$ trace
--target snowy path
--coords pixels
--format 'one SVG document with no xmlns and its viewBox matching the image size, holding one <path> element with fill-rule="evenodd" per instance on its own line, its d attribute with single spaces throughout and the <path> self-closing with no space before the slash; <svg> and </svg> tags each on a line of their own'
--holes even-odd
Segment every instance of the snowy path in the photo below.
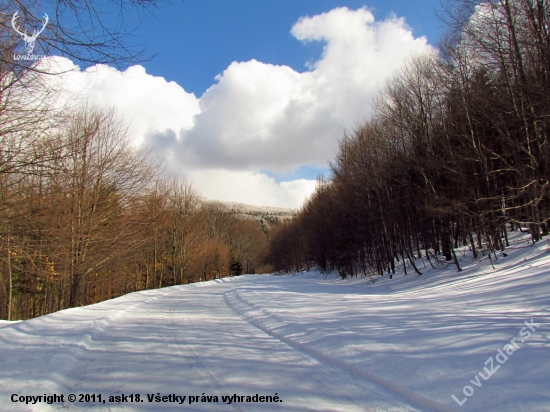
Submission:
<svg viewBox="0 0 550 412">
<path fill-rule="evenodd" d="M 417 410 L 367 381 L 361 381 L 346 370 L 320 361 L 306 352 L 292 347 L 245 321 L 227 305 L 225 295 L 248 279 L 242 278 L 133 294 L 101 304 L 66 311 L 6 327 L 0 336 L 2 365 L 0 396 L 2 400 L 1 410 L 56 410 L 60 405 L 26 405 L 8 401 L 13 392 L 22 395 L 99 393 L 109 395 L 140 393 L 145 402 L 120 405 L 83 404 L 64 402 L 69 409 L 112 410 L 180 410 L 182 406 L 175 403 L 149 403 L 145 394 L 207 395 L 218 396 L 219 403 L 185 403 L 185 409 L 205 411 L 287 410 L 300 411 L 322 410 L 331 411 L 354 411 Z M 258 404 L 222 403 L 223 395 L 256 395 L 278 395 L 284 402 Z"/>
<path fill-rule="evenodd" d="M 463 259 L 465 270 L 458 275 L 452 267 L 425 271 L 422 277 L 397 275 L 395 280 L 384 278 L 373 284 L 362 278 L 343 281 L 313 273 L 290 276 L 248 276 L 136 293 L 95 305 L 67 310 L 28 321 L 0 326 L 0 411 L 100 410 L 301 411 L 550 411 L 550 256 L 543 247 L 517 248 L 497 263 L 498 271 L 493 271 L 487 262 L 476 263 Z M 518 349 L 512 352 L 488 380 L 479 378 L 488 358 L 495 356 L 515 337 Z M 12 395 L 33 396 L 56 393 L 65 395 L 64 403 L 27 405 L 11 401 Z M 222 402 L 222 397 L 235 395 L 279 396 L 281 403 Z M 68 394 L 101 394 L 106 404 L 68 402 Z M 181 406 L 176 402 L 149 402 L 147 394 L 188 396 Z M 143 402 L 109 403 L 109 396 L 139 394 Z M 536 326 L 527 338 L 520 336 L 520 331 L 533 318 Z M 202 396 L 218 396 L 218 402 L 200 402 Z M 468 385 L 474 392 L 467 396 L 462 391 Z M 450 396 L 466 401 L 461 407 Z M 189 405 L 189 396 L 196 396 L 196 401 Z"/>
</svg>

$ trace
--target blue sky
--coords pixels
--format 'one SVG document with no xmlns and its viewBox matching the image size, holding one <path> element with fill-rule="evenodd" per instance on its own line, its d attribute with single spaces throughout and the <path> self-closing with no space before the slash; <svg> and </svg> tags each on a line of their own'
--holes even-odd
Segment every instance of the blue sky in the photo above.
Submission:
<svg viewBox="0 0 550 412">
<path fill-rule="evenodd" d="M 413 55 L 433 52 L 438 39 L 439 23 L 433 13 L 440 0 L 432 0 L 414 3 L 409 1 L 303 0 L 175 0 L 170 4 L 164 4 L 155 12 L 155 18 L 148 15 L 135 33 L 146 42 L 149 54 L 156 54 L 155 58 L 130 67 L 110 68 L 103 66 L 75 69 L 66 76 L 66 86 L 100 104 L 114 106 L 131 126 L 135 144 L 146 146 L 156 156 L 163 158 L 167 171 L 192 180 L 198 191 L 208 198 L 260 205 L 299 208 L 307 196 L 314 190 L 317 174 L 324 171 L 335 154 L 342 135 L 370 118 L 372 114 L 372 101 L 386 80 Z M 73 63 L 65 61 L 65 68 Z"/>
<path fill-rule="evenodd" d="M 164 4 L 154 13 L 156 17 L 148 16 L 136 32 L 146 43 L 149 55 L 156 54 L 155 59 L 142 63 L 149 73 L 176 82 L 186 90 L 199 96 L 214 83 L 214 77 L 220 73 L 233 61 L 247 61 L 253 59 L 266 63 L 288 66 L 299 72 L 304 71 L 306 62 L 320 57 L 324 44 L 317 42 L 302 44 L 290 34 L 291 27 L 303 16 L 310 16 L 326 12 L 338 7 L 356 9 L 367 6 L 378 20 L 383 19 L 391 13 L 404 18 L 416 37 L 425 36 L 433 46 L 438 40 L 440 24 L 433 12 L 440 7 L 440 0 L 409 1 L 405 0 L 258 0 L 175 0 L 170 4 Z"/>
</svg>

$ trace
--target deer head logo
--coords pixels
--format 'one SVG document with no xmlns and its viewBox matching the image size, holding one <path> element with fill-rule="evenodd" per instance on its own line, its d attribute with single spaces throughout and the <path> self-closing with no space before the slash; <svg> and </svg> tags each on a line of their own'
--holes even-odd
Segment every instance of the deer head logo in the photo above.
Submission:
<svg viewBox="0 0 550 412">
<path fill-rule="evenodd" d="M 16 12 L 13 16 L 11 21 L 12 27 L 23 39 L 25 43 L 26 47 L 26 51 L 28 54 L 32 54 L 35 45 L 35 41 L 36 41 L 38 37 L 48 24 L 49 18 L 47 14 L 44 15 L 45 20 L 41 29 L 39 30 L 34 30 L 32 35 L 28 35 L 26 31 L 22 32 L 16 25 L 16 21 L 19 16 L 18 15 L 19 12 Z"/>
</svg>

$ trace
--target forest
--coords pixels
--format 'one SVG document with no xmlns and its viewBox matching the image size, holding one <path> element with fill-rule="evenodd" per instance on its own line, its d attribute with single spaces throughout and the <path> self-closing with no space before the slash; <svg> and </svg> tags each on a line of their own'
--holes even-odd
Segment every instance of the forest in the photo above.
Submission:
<svg viewBox="0 0 550 412">
<path fill-rule="evenodd" d="M 276 270 L 290 272 L 317 266 L 323 271 L 337 270 L 342 278 L 350 276 L 395 274 L 396 265 L 403 265 L 405 272 L 422 273 L 417 263 L 421 257 L 432 264 L 442 261 L 456 265 L 456 270 L 462 270 L 454 250 L 459 246 L 468 246 L 474 258 L 483 255 L 492 260 L 504 256 L 509 243 L 507 233 L 512 230 L 530 231 L 533 243 L 547 235 L 550 215 L 549 179 L 550 87 L 550 3 L 544 0 L 501 0 L 482 3 L 462 0 L 448 3 L 442 18 L 448 30 L 438 49 L 431 54 L 415 56 L 382 87 L 374 104 L 375 116 L 341 138 L 338 151 L 330 166 L 330 177 L 319 176 L 317 189 L 294 220 L 279 227 L 270 242 L 270 258 Z"/>
</svg>

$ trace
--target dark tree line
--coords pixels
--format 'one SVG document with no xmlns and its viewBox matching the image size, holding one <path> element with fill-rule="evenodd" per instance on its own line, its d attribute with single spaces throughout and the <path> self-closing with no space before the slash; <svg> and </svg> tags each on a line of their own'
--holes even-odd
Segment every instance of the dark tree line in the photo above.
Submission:
<svg viewBox="0 0 550 412">
<path fill-rule="evenodd" d="M 416 262 L 420 256 L 431 262 L 443 258 L 454 263 L 461 270 L 454 248 L 467 244 L 474 256 L 504 249 L 508 245 L 507 230 L 528 226 L 534 243 L 547 233 L 550 214 L 549 180 L 550 84 L 550 2 L 546 0 L 499 0 L 480 4 L 464 0 L 451 4 L 448 24 L 453 24 L 439 54 L 414 57 L 385 85 L 375 103 L 376 113 L 373 118 L 343 137 L 337 154 L 330 166 L 332 174 L 330 180 L 320 179 L 316 191 L 306 203 L 298 217 L 274 234 L 270 246 L 270 257 L 276 269 L 284 271 L 300 270 L 314 263 L 324 271 L 337 269 L 342 277 L 363 273 L 394 274 L 396 264 L 406 262 L 405 268 L 421 274 Z"/>
</svg>

